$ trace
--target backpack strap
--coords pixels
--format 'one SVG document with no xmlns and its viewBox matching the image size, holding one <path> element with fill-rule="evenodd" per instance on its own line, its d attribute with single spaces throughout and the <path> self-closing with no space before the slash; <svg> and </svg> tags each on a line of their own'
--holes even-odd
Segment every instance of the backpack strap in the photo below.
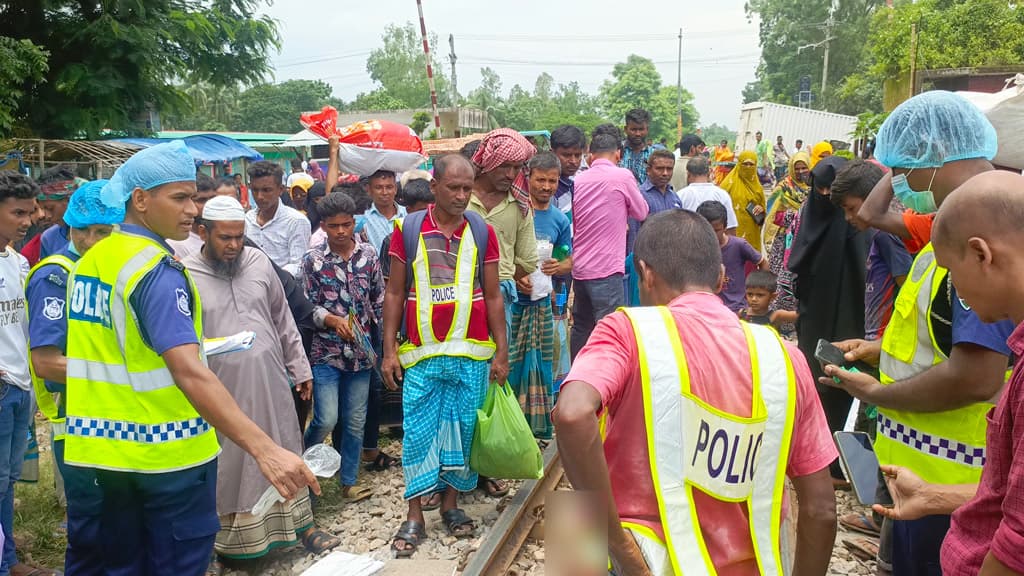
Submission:
<svg viewBox="0 0 1024 576">
<path fill-rule="evenodd" d="M 419 244 L 419 238 L 424 221 L 428 210 L 421 210 L 416 212 L 409 214 L 402 220 L 401 229 L 406 260 L 406 276 L 405 280 L 407 294 L 413 283 L 413 263 L 417 255 Z"/>
<path fill-rule="evenodd" d="M 464 215 L 468 222 L 474 238 L 477 248 L 477 269 L 479 274 L 483 274 L 487 246 L 489 235 L 488 225 L 482 216 L 475 212 L 467 210 Z M 483 290 L 484 283 L 481 275 L 480 285 Z"/>
</svg>

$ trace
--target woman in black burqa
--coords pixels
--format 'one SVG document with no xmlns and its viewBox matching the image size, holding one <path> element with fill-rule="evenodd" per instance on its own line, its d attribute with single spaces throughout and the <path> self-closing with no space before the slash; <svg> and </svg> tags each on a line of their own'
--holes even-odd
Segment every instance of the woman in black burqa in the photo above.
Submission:
<svg viewBox="0 0 1024 576">
<path fill-rule="evenodd" d="M 788 264 L 789 269 L 794 275 L 794 291 L 798 301 L 799 318 L 797 323 L 798 345 L 806 358 L 816 382 L 824 373 L 814 354 L 819 338 L 831 342 L 864 336 L 864 308 L 866 261 L 870 238 L 846 222 L 843 211 L 829 200 L 829 191 L 836 176 L 847 164 L 847 159 L 833 156 L 819 161 L 811 171 L 812 190 L 801 212 L 799 227 Z M 842 430 L 852 405 L 852 398 L 845 390 L 818 384 L 818 389 L 831 432 Z M 833 478 L 843 478 L 835 463 L 832 470 Z"/>
</svg>

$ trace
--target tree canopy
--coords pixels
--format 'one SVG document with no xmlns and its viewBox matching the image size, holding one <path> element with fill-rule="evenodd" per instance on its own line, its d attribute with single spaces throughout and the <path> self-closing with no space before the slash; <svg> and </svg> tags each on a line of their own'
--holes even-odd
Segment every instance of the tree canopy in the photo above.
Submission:
<svg viewBox="0 0 1024 576">
<path fill-rule="evenodd" d="M 410 21 L 402 26 L 388 25 L 382 35 L 383 45 L 372 51 L 366 63 L 366 69 L 372 79 L 394 100 L 402 103 L 401 108 L 418 108 L 430 106 L 431 100 L 429 84 L 426 74 L 426 57 L 423 51 L 422 39 L 419 30 Z M 447 106 L 451 102 L 448 79 L 438 62 L 436 54 L 432 49 L 431 61 L 436 92 L 441 106 Z M 434 49 L 437 45 L 437 37 L 435 33 L 428 36 L 430 46 Z"/>
<path fill-rule="evenodd" d="M 18 40 L 7 37 L 0 36 L 0 134 L 10 133 L 18 121 L 24 119 L 24 111 L 19 110 L 19 102 L 24 96 L 25 86 L 42 80 L 47 70 L 47 52 L 26 39 Z"/>
<path fill-rule="evenodd" d="M 106 129 L 132 134 L 149 131 L 140 120 L 148 111 L 174 111 L 189 108 L 190 102 L 180 84 L 205 82 L 215 85 L 247 85 L 260 82 L 269 72 L 268 53 L 280 44 L 275 22 L 255 12 L 260 0 L 135 0 L 115 2 L 84 2 L 56 0 L 29 2 L 9 0 L 3 2 L 0 36 L 31 42 L 46 53 L 46 68 L 34 67 L 35 74 L 25 75 L 13 116 L 37 135 L 48 137 L 96 136 Z"/>
<path fill-rule="evenodd" d="M 671 141 L 677 140 L 677 95 L 675 86 L 663 86 L 661 77 L 652 60 L 632 54 L 625 61 L 614 66 L 611 79 L 606 81 L 600 88 L 601 104 L 605 116 L 618 124 L 623 124 L 626 112 L 634 108 L 642 108 L 651 113 L 650 137 L 656 140 L 664 137 Z M 690 132 L 696 127 L 699 117 L 692 103 L 693 95 L 684 89 L 682 93 L 682 117 L 684 129 Z"/>
</svg>

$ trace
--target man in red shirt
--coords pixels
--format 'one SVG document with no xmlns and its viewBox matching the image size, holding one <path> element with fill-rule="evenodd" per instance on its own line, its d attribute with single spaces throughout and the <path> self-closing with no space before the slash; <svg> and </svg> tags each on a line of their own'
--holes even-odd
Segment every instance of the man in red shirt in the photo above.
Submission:
<svg viewBox="0 0 1024 576">
<path fill-rule="evenodd" d="M 713 230 L 699 215 L 683 210 L 667 210 L 648 219 L 638 235 L 634 255 L 639 273 L 641 302 L 650 307 L 616 311 L 600 321 L 575 361 L 562 389 L 553 416 L 566 474 L 577 491 L 591 491 L 599 502 L 614 504 L 607 509 L 608 546 L 618 575 L 676 574 L 696 552 L 696 562 L 710 562 L 720 574 L 776 573 L 764 564 L 785 557 L 789 547 L 780 538 L 785 496 L 782 485 L 786 476 L 792 479 L 800 502 L 794 574 L 824 574 L 828 567 L 836 530 L 835 503 L 828 465 L 838 456 L 804 355 L 766 328 L 743 324 L 714 294 L 722 282 L 721 252 Z M 669 345 L 657 351 L 648 338 L 660 331 Z M 762 530 L 758 510 L 765 506 L 770 528 Z M 659 412 L 675 403 L 682 407 L 677 414 Z M 682 520 L 692 506 L 695 527 Z M 704 545 L 692 544 L 692 532 L 699 532 Z M 769 406 L 791 406 L 780 414 Z M 747 471 L 757 469 L 752 481 Z"/>
<path fill-rule="evenodd" d="M 987 415 L 986 459 L 976 496 L 955 512 L 941 552 L 942 572 L 948 576 L 1024 574 L 1024 453 L 1024 254 L 1020 250 L 1024 237 L 1020 223 L 1024 215 L 1024 176 L 994 170 L 972 178 L 946 199 L 935 220 L 932 239 L 937 263 L 948 269 L 962 303 L 971 307 L 982 321 L 993 322 L 1009 318 L 1017 325 L 1007 342 L 1016 359 L 1013 373 L 997 404 Z"/>
<path fill-rule="evenodd" d="M 403 384 L 403 468 L 408 514 L 392 541 L 393 552 L 400 557 L 410 557 L 426 535 L 421 497 L 442 490 L 441 515 L 448 534 L 457 538 L 472 536 L 476 525 L 457 505 L 457 494 L 477 488 L 478 476 L 469 468 L 470 448 L 477 420 L 476 410 L 483 404 L 489 383 L 504 383 L 509 372 L 504 307 L 498 279 L 499 247 L 494 230 L 477 214 L 466 211 L 474 185 L 474 168 L 464 157 L 452 154 L 436 159 L 431 187 L 436 202 L 423 212 L 410 214 L 392 235 L 390 254 L 392 261 L 384 302 L 382 371 L 385 384 L 391 391 Z M 407 341 L 399 346 L 396 338 L 404 309 Z M 418 247 L 414 256 L 406 251 L 406 233 L 416 235 L 409 244 Z"/>
</svg>

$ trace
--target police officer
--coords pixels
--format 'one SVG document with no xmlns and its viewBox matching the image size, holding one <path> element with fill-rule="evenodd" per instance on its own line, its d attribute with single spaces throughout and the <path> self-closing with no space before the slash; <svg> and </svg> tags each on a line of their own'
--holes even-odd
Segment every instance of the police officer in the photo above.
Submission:
<svg viewBox="0 0 1024 576">
<path fill-rule="evenodd" d="M 286 499 L 307 485 L 319 494 L 318 483 L 298 456 L 274 444 L 242 411 L 207 366 L 200 342 L 202 326 L 200 297 L 186 270 L 172 256 L 165 239 L 185 240 L 198 211 L 192 200 L 196 193 L 195 168 L 190 152 L 181 140 L 141 150 L 120 167 L 99 195 L 106 207 L 126 206 L 125 223 L 81 257 L 68 280 L 67 403 L 65 461 L 69 484 L 79 475 L 93 475 L 102 496 L 96 501 L 69 501 L 68 566 L 77 566 L 75 554 L 95 552 L 104 562 L 74 570 L 74 574 L 200 575 L 206 572 L 219 523 L 215 508 L 217 441 L 215 428 L 249 453 L 267 478 Z"/>
<path fill-rule="evenodd" d="M 54 254 L 44 258 L 30 272 L 26 281 L 26 297 L 28 305 L 30 355 L 33 385 L 39 409 L 51 423 L 53 452 L 60 499 L 65 496 L 65 491 L 73 493 L 76 504 L 101 498 L 91 474 L 79 474 L 74 480 L 83 480 L 67 486 L 62 480 L 64 472 L 65 401 L 67 321 L 66 310 L 67 279 L 74 263 L 100 240 L 110 235 L 114 224 L 120 223 L 124 217 L 124 207 L 109 208 L 100 203 L 99 192 L 108 180 L 98 180 L 82 184 L 72 195 L 63 217 L 64 222 L 69 228 L 69 243 Z M 77 564 L 68 563 L 67 570 L 73 574 L 101 560 L 93 554 L 96 550 L 85 550 L 82 554 L 69 552 L 67 558 Z"/>
<path fill-rule="evenodd" d="M 576 490 L 592 492 L 600 504 L 608 503 L 606 516 L 609 551 L 617 575 L 651 574 L 788 573 L 792 550 L 780 525 L 787 476 L 792 479 L 800 504 L 793 574 L 826 574 L 836 531 L 834 495 L 828 468 L 837 455 L 810 371 L 801 353 L 769 328 L 742 323 L 715 295 L 724 275 L 718 241 L 709 224 L 695 213 L 678 209 L 661 212 L 645 221 L 636 241 L 634 253 L 644 307 L 624 309 L 605 317 L 597 326 L 563 384 L 553 417 L 566 474 Z"/>
<path fill-rule="evenodd" d="M 881 464 L 903 466 L 931 484 L 978 484 L 985 459 L 986 417 L 1006 380 L 1010 351 L 1006 342 L 1015 327 L 1010 320 L 987 325 L 958 298 L 947 271 L 937 265 L 930 241 L 931 217 L 948 195 L 972 177 L 994 169 L 990 161 L 997 151 L 996 131 L 980 110 L 965 99 L 951 92 L 933 91 L 918 95 L 895 108 L 879 131 L 875 158 L 893 170 L 872 192 L 861 211 L 891 201 L 893 195 L 914 212 L 872 219 L 871 224 L 906 237 L 910 231 L 925 230 L 923 244 L 895 301 L 893 314 L 880 342 L 849 341 L 836 344 L 847 352 L 847 360 L 864 360 L 879 366 L 881 382 L 864 373 L 851 373 L 829 366 L 821 383 L 839 386 L 863 401 L 878 406 L 878 427 L 875 449 Z M 892 530 L 892 559 L 894 576 L 940 574 L 939 552 L 951 521 L 948 514 L 938 514 L 911 521 L 895 520 Z M 886 220 L 896 219 L 896 228 L 883 228 Z"/>
</svg>

